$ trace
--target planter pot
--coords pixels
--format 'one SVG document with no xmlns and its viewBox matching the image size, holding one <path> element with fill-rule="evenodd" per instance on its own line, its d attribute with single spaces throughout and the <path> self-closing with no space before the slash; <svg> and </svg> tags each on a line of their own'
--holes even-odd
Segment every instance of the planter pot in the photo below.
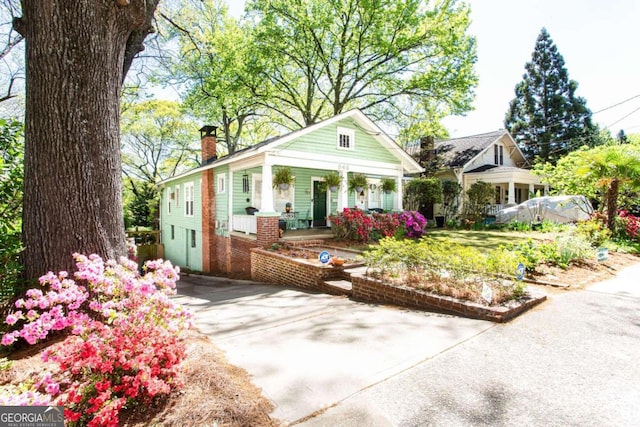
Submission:
<svg viewBox="0 0 640 427">
<path fill-rule="evenodd" d="M 387 194 L 391 194 L 392 191 L 390 190 L 384 190 L 384 193 Z"/>
<path fill-rule="evenodd" d="M 289 188 L 289 184 L 285 183 L 280 183 L 282 184 L 278 184 L 279 189 L 283 190 L 287 190 Z"/>
<path fill-rule="evenodd" d="M 331 186 L 329 187 L 330 191 L 334 192 L 338 190 L 338 186 Z"/>
<path fill-rule="evenodd" d="M 344 259 L 337 257 L 331 257 L 330 260 L 330 264 L 336 266 L 340 266 L 344 265 L 345 261 Z"/>
<path fill-rule="evenodd" d="M 361 193 L 364 189 L 364 187 L 355 187 L 355 189 L 357 193 Z"/>
<path fill-rule="evenodd" d="M 445 217 L 443 216 L 436 216 L 435 219 L 436 223 L 438 228 L 443 228 L 444 226 L 445 221 Z"/>
</svg>

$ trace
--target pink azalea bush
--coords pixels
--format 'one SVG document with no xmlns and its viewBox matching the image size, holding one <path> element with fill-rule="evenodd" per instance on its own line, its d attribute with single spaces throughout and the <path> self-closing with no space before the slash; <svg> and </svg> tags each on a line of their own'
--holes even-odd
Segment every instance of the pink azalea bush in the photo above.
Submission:
<svg viewBox="0 0 640 427">
<path fill-rule="evenodd" d="M 622 230 L 620 233 L 630 240 L 639 240 L 640 234 L 640 217 L 635 216 L 627 211 L 625 210 L 619 210 L 618 213 L 618 220 L 621 226 L 617 228 Z"/>
<path fill-rule="evenodd" d="M 185 347 L 179 334 L 191 326 L 192 314 L 170 300 L 174 293 L 179 270 L 169 262 L 160 260 L 146 262 L 142 277 L 138 272 L 136 263 L 123 257 L 117 262 L 110 260 L 105 263 L 99 256 L 74 254 L 78 271 L 70 278 L 68 272 L 49 273 L 39 278 L 43 289 L 30 289 L 24 298 L 15 303 L 17 310 L 7 316 L 5 322 L 18 328 L 2 336 L 2 345 L 9 345 L 21 339 L 32 345 L 45 339 L 54 331 L 66 331 L 70 335 L 61 343 L 53 346 L 43 353 L 43 360 L 52 364 L 52 369 L 33 385 L 23 385 L 19 392 L 5 389 L 0 391 L 0 404 L 12 405 L 31 404 L 57 404 L 65 406 L 65 417 L 69 425 L 86 425 L 90 426 L 117 425 L 122 407 L 147 403 L 155 396 L 166 394 L 180 385 L 178 379 L 178 365 L 185 356 Z"/>
</svg>

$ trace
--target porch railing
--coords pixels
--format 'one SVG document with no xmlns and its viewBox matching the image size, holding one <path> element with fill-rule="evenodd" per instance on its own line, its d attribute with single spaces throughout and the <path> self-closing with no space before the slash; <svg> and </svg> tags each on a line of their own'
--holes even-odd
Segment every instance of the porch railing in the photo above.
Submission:
<svg viewBox="0 0 640 427">
<path fill-rule="evenodd" d="M 504 204 L 488 204 L 486 207 L 485 211 L 485 215 L 491 216 L 495 216 L 498 212 L 506 207 Z"/>
<path fill-rule="evenodd" d="M 246 234 L 257 234 L 257 221 L 255 215 L 242 215 L 238 214 L 232 216 L 232 223 L 233 231 L 243 232 Z"/>
</svg>

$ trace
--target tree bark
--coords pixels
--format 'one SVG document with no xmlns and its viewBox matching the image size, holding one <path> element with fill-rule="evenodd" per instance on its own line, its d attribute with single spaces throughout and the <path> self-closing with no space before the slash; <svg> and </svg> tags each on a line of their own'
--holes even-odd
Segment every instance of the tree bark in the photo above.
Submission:
<svg viewBox="0 0 640 427">
<path fill-rule="evenodd" d="M 119 101 L 121 85 L 131 56 L 135 54 L 132 46 L 139 46 L 140 34 L 149 32 L 151 19 L 158 0 L 133 0 L 129 3 L 115 0 L 71 1 L 39 0 L 22 0 L 22 17 L 13 25 L 26 39 L 26 71 L 25 159 L 23 231 L 25 274 L 28 279 L 35 278 L 49 271 L 74 270 L 72 253 L 97 254 L 107 259 L 125 255 L 125 240 L 122 204 L 120 143 L 119 138 Z"/>
<path fill-rule="evenodd" d="M 614 231 L 615 223 L 615 219 L 617 215 L 617 202 L 619 190 L 619 179 L 612 179 L 606 192 L 606 198 L 607 220 L 607 226 L 609 230 Z"/>
</svg>

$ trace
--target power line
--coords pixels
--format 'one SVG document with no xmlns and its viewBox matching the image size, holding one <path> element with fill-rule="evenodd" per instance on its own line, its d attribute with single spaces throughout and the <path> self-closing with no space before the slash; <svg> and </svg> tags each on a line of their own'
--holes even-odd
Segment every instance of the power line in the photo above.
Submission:
<svg viewBox="0 0 640 427">
<path fill-rule="evenodd" d="M 640 107 L 639 107 L 635 109 L 621 118 L 612 123 L 605 127 L 605 129 L 607 129 L 625 119 L 636 112 L 640 110 Z"/>
<path fill-rule="evenodd" d="M 640 97 L 640 93 L 629 98 L 619 102 L 592 113 L 592 115 L 598 114 L 599 113 L 616 107 L 632 100 L 636 98 Z"/>
</svg>

